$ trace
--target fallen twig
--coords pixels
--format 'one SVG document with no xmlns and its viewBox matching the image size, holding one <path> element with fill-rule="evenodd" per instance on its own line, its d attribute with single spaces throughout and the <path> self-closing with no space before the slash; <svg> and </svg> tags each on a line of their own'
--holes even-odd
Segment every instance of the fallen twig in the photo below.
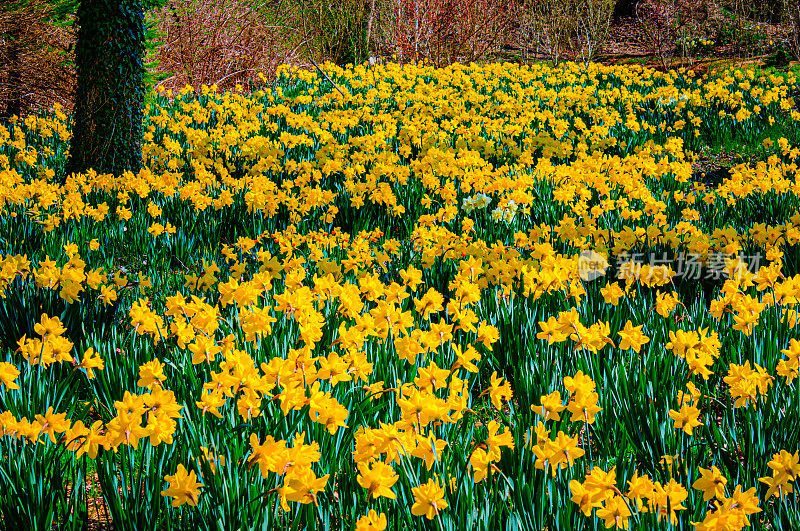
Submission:
<svg viewBox="0 0 800 531">
<path fill-rule="evenodd" d="M 326 74 L 314 60 L 315 59 L 308 58 L 311 62 L 317 69 L 336 89 L 343 97 L 346 97 L 342 90 L 338 87 L 334 81 Z"/>
</svg>

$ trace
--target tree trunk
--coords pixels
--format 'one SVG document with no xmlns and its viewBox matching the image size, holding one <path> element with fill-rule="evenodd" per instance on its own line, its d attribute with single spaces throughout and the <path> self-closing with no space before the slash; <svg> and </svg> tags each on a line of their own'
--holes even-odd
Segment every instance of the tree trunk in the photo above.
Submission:
<svg viewBox="0 0 800 531">
<path fill-rule="evenodd" d="M 368 59 L 371 54 L 371 37 L 373 20 L 375 15 L 375 0 L 370 0 L 369 4 L 368 13 L 368 17 L 366 27 L 366 32 L 365 41 L 367 55 Z"/>
<path fill-rule="evenodd" d="M 72 143 L 67 168 L 67 175 L 92 169 L 98 172 L 119 174 L 127 170 L 137 172 L 141 167 L 142 112 L 144 95 L 144 69 L 145 35 L 144 14 L 141 0 L 82 0 L 77 13 L 79 26 L 76 50 L 77 84 Z"/>
<path fill-rule="evenodd" d="M 626 18 L 631 18 L 635 16 L 635 7 L 639 0 L 617 0 L 614 10 L 613 17 L 615 21 L 619 21 Z"/>
<path fill-rule="evenodd" d="M 22 28 L 22 15 L 18 12 L 14 12 L 9 15 L 9 32 L 7 38 L 8 54 L 7 52 L 8 68 L 7 80 L 8 96 L 4 112 L 2 117 L 9 118 L 12 116 L 20 116 L 22 112 L 22 93 L 23 89 L 22 82 L 22 39 L 23 35 Z"/>
</svg>

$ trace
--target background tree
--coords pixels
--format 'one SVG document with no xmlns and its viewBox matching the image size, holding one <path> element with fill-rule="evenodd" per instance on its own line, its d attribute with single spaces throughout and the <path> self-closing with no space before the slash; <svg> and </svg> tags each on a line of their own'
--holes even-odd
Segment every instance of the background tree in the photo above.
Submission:
<svg viewBox="0 0 800 531">
<path fill-rule="evenodd" d="M 86 171 L 91 168 L 99 172 L 120 174 L 126 170 L 137 172 L 141 167 L 142 108 L 144 100 L 145 6 L 142 0 L 82 0 L 77 12 L 78 34 L 76 49 L 77 83 L 72 141 L 66 170 L 67 174 Z"/>
<path fill-rule="evenodd" d="M 373 2 L 369 0 L 297 0 L 288 2 L 296 12 L 300 31 L 307 41 L 309 55 L 329 59 L 339 65 L 362 62 L 369 57 L 369 48 L 367 40 L 367 29 Z"/>
<path fill-rule="evenodd" d="M 49 106 L 54 101 L 64 100 L 64 94 L 71 90 L 71 75 L 74 66 L 70 50 L 72 40 L 71 29 L 72 17 L 79 0 L 6 0 L 0 3 L 0 102 L 0 118 L 22 115 L 34 101 Z"/>
</svg>

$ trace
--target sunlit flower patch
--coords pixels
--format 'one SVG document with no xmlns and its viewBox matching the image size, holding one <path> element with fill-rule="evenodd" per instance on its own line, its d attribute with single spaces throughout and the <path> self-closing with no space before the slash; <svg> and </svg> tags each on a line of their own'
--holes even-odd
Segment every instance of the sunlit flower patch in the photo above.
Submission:
<svg viewBox="0 0 800 531">
<path fill-rule="evenodd" d="M 636 67 L 514 65 L 388 66 L 324 67 L 344 95 L 320 75 L 283 67 L 277 81 L 244 95 L 205 87 L 152 95 L 145 118 L 144 169 L 136 175 L 61 175 L 69 143 L 69 118 L 59 109 L 0 127 L 0 522 L 26 529 L 75 526 L 97 502 L 116 529 L 698 529 L 797 529 L 800 519 L 795 481 L 800 473 L 798 305 L 800 301 L 800 219 L 796 173 L 800 150 L 790 140 L 797 118 L 790 76 L 740 69 L 702 78 L 690 72 L 661 73 Z M 759 161 L 735 166 L 721 183 L 706 183 L 691 166 L 700 146 L 735 141 L 755 146 Z"/>
</svg>

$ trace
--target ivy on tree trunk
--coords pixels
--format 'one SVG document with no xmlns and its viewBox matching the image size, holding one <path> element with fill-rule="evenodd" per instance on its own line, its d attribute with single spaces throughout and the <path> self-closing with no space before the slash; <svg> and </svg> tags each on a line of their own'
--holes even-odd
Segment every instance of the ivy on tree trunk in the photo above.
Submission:
<svg viewBox="0 0 800 531">
<path fill-rule="evenodd" d="M 22 55 L 21 51 L 22 43 L 22 26 L 21 17 L 18 12 L 12 12 L 10 15 L 9 31 L 5 39 L 7 43 L 7 84 L 9 93 L 7 99 L 4 111 L 0 117 L 5 118 L 9 118 L 12 116 L 20 116 L 22 111 Z"/>
<path fill-rule="evenodd" d="M 144 99 L 144 77 L 145 27 L 142 0 L 81 0 L 77 13 L 79 27 L 76 48 L 77 83 L 72 142 L 67 167 L 67 175 L 92 169 L 98 172 L 119 174 L 127 170 L 137 172 L 141 167 L 142 110 Z"/>
</svg>

